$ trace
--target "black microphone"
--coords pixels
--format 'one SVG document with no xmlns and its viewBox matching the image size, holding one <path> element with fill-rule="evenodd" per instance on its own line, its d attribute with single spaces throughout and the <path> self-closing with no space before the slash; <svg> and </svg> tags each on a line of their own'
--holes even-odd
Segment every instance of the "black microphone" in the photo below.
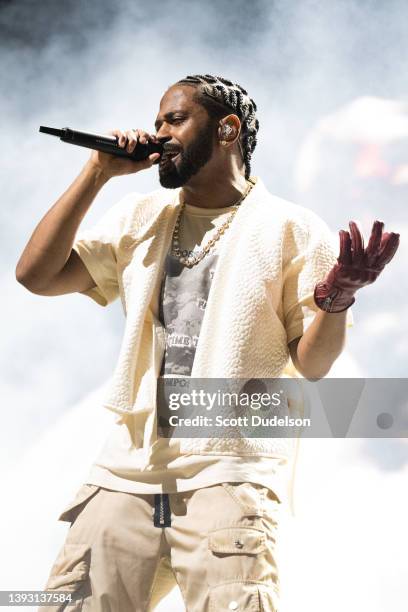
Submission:
<svg viewBox="0 0 408 612">
<path fill-rule="evenodd" d="M 131 159 L 135 161 L 140 161 L 146 159 L 151 153 L 163 153 L 163 143 L 171 139 L 171 137 L 162 140 L 163 142 L 154 142 L 148 141 L 146 145 L 138 141 L 135 148 L 132 153 L 127 152 L 125 148 L 120 147 L 118 143 L 118 137 L 84 132 L 71 129 L 67 127 L 59 129 L 44 126 L 40 126 L 39 131 L 43 133 L 58 137 L 61 141 L 114 155 Z M 154 162 L 158 163 L 160 158 Z"/>
</svg>

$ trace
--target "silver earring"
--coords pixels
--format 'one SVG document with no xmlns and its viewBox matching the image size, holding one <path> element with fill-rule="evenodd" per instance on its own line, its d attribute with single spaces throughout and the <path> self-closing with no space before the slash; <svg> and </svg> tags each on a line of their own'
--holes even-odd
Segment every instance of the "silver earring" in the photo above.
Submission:
<svg viewBox="0 0 408 612">
<path fill-rule="evenodd" d="M 233 132 L 233 128 L 228 124 L 225 124 L 223 127 L 222 135 L 227 137 Z"/>
</svg>

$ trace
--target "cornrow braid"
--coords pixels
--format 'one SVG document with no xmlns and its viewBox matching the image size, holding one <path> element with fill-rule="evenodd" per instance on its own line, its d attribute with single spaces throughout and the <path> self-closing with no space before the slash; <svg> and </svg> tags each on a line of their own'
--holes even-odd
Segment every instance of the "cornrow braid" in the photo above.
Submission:
<svg viewBox="0 0 408 612">
<path fill-rule="evenodd" d="M 238 84 L 226 79 L 222 77 L 206 74 L 204 75 L 191 75 L 179 80 L 176 84 L 190 85 L 197 88 L 197 93 L 196 100 L 206 108 L 210 116 L 218 119 L 225 116 L 226 110 L 232 110 L 239 118 L 241 122 L 241 133 L 240 137 L 245 166 L 245 177 L 248 179 L 251 173 L 251 158 L 257 143 L 257 133 L 259 129 L 259 122 L 256 115 L 257 106 L 253 99 L 249 97 L 247 91 Z"/>
</svg>

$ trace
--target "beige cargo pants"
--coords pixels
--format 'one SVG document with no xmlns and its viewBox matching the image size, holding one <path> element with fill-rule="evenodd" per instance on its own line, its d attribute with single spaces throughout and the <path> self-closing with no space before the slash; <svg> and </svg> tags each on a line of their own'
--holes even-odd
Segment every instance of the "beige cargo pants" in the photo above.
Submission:
<svg viewBox="0 0 408 612">
<path fill-rule="evenodd" d="M 44 591 L 69 591 L 75 603 L 40 606 L 38 612 L 66 610 L 70 612 L 148 612 L 178 583 L 187 612 L 257 611 L 274 612 L 278 611 L 277 538 L 281 502 L 266 488 L 252 483 L 223 483 L 183 493 L 156 495 L 140 495 L 115 491 L 89 484 L 82 485 L 75 498 L 58 518 L 71 523 L 66 539 L 53 565 Z"/>
</svg>

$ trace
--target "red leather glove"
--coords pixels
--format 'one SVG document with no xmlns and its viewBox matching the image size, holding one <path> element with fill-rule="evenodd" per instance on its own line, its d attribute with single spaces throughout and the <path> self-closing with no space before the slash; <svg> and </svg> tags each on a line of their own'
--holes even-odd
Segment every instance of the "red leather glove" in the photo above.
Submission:
<svg viewBox="0 0 408 612">
<path fill-rule="evenodd" d="M 340 240 L 340 253 L 336 263 L 324 280 L 316 285 L 314 292 L 314 301 L 319 308 L 328 312 L 341 312 L 350 307 L 355 301 L 354 295 L 357 290 L 374 282 L 387 263 L 391 261 L 399 245 L 399 234 L 392 232 L 383 234 L 384 223 L 376 220 L 373 225 L 371 234 L 367 248 L 364 250 L 364 240 L 360 229 L 356 221 L 349 221 L 350 232 L 343 230 L 339 230 Z"/>
</svg>

